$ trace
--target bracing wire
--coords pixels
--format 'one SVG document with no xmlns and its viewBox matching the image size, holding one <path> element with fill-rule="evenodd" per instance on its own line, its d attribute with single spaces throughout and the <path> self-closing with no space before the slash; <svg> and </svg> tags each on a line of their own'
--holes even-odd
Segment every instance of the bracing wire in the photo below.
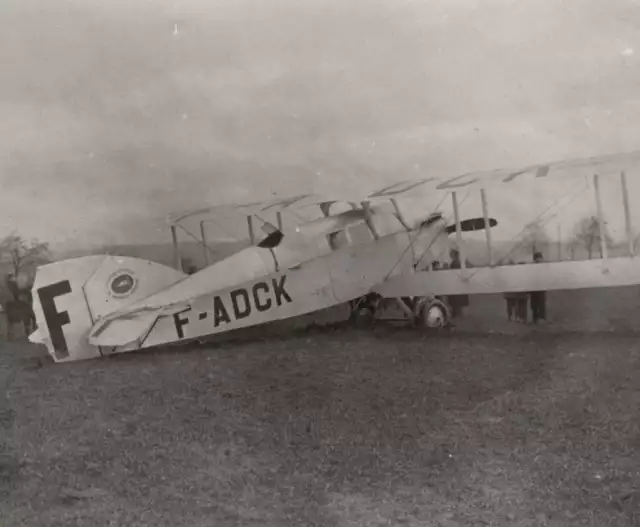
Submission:
<svg viewBox="0 0 640 527">
<path fill-rule="evenodd" d="M 174 225 L 180 228 L 180 229 L 193 239 L 201 246 L 206 248 L 210 252 L 208 253 L 214 254 L 213 250 L 208 244 L 204 242 L 185 227 L 181 223 L 177 223 Z M 237 236 L 230 232 L 217 222 L 212 219 L 207 219 L 206 222 L 212 223 L 228 236 L 232 238 L 237 238 Z"/>
<path fill-rule="evenodd" d="M 199 245 L 205 248 L 212 254 L 213 254 L 213 250 L 208 246 L 208 244 L 202 242 L 199 238 L 194 235 L 187 229 L 181 225 L 177 224 L 175 225 L 179 228 L 189 236 L 195 240 Z"/>
<path fill-rule="evenodd" d="M 510 239 L 513 240 L 525 232 L 529 225 L 536 224 L 543 226 L 547 225 L 552 220 L 556 218 L 560 212 L 560 210 L 547 218 L 546 221 L 540 222 L 541 218 L 553 207 L 575 190 L 578 189 L 575 195 L 569 199 L 565 205 L 565 207 L 572 203 L 576 199 L 588 188 L 588 181 L 586 181 L 586 186 L 582 190 L 580 183 L 584 183 L 585 181 L 578 181 L 578 182 L 575 186 L 571 187 L 566 193 L 556 200 L 541 213 L 524 227 L 515 235 Z M 507 258 L 509 256 L 526 242 L 526 240 L 520 240 L 520 242 L 513 247 L 509 252 L 501 257 L 501 259 Z"/>
<path fill-rule="evenodd" d="M 539 223 L 542 216 L 547 213 L 550 209 L 556 205 L 562 200 L 571 194 L 577 187 L 578 191 L 565 205 L 565 207 L 570 204 L 586 190 L 588 189 L 589 183 L 586 177 L 573 186 L 559 198 L 546 208 L 535 218 L 531 221 L 510 239 L 513 240 L 523 234 L 529 225 Z M 513 253 L 524 244 L 525 240 L 520 240 L 520 242 L 512 247 L 508 252 L 500 257 L 498 261 L 502 261 Z M 469 278 L 473 277 L 484 269 L 483 267 L 479 267 L 473 272 Z M 548 221 L 539 224 L 544 225 L 549 221 L 557 217 L 560 211 L 559 211 L 546 220 Z M 583 189 L 581 184 L 586 182 L 585 188 Z"/>
<path fill-rule="evenodd" d="M 405 256 L 408 251 L 414 247 L 415 240 L 420 234 L 420 229 L 419 227 L 413 235 L 409 234 L 409 243 L 394 264 L 385 277 L 385 279 L 388 278 Z M 436 240 L 439 235 L 436 235 L 431 242 L 427 248 L 423 252 L 418 260 L 415 265 L 417 266 Z M 447 192 L 443 197 L 435 208 L 434 210 L 437 211 L 442 204 L 446 198 L 451 192 Z"/>
<path fill-rule="evenodd" d="M 529 222 L 529 224 L 537 222 L 552 208 L 577 188 L 584 181 L 580 181 L 574 186 L 573 186 L 565 193 L 561 197 L 557 199 L 537 216 L 533 221 Z M 418 265 L 422 260 L 424 256 L 431 248 L 437 239 L 437 235 L 422 253 L 418 259 L 416 265 Z M 501 260 L 507 257 L 520 247 L 525 241 L 521 241 L 518 245 L 514 246 L 507 254 L 502 256 Z M 574 201 L 577 197 L 581 195 L 584 190 L 580 188 L 576 194 L 565 204 L 568 205 Z M 458 206 L 461 207 L 471 194 L 469 189 Z M 526 226 L 511 239 L 513 240 L 520 236 L 527 228 Z M 450 193 L 447 193 L 442 199 L 436 208 L 439 208 Z M 407 248 L 398 261 L 391 270 L 389 274 L 393 271 L 408 249 Z M 415 238 L 410 239 L 409 249 L 413 245 Z M 482 268 L 478 268 L 471 276 L 473 276 L 482 270 Z M 556 217 L 559 211 L 547 220 L 548 221 Z M 445 218 L 448 223 L 451 219 L 451 214 Z"/>
<path fill-rule="evenodd" d="M 421 254 L 416 262 L 416 266 L 420 264 L 424 256 L 428 252 L 439 237 L 439 236 L 435 236 L 431 242 Z M 462 206 L 470 196 L 471 190 L 472 189 L 468 189 L 463 198 L 459 204 L 460 209 Z M 447 197 L 451 195 L 451 192 L 447 192 L 443 197 L 438 204 L 435 209 L 436 210 L 440 207 Z M 451 214 L 444 218 L 446 223 L 449 223 L 452 218 Z"/>
</svg>

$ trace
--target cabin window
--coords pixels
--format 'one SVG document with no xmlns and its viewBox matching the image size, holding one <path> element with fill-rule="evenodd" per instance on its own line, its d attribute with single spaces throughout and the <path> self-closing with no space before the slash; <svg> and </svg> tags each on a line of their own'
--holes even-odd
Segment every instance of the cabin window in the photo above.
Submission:
<svg viewBox="0 0 640 527">
<path fill-rule="evenodd" d="M 340 231 L 328 235 L 327 239 L 332 249 L 335 250 L 349 245 L 349 238 L 344 230 Z"/>
<path fill-rule="evenodd" d="M 373 241 L 374 237 L 366 223 L 361 223 L 348 227 L 347 232 L 352 244 L 367 243 Z"/>
</svg>

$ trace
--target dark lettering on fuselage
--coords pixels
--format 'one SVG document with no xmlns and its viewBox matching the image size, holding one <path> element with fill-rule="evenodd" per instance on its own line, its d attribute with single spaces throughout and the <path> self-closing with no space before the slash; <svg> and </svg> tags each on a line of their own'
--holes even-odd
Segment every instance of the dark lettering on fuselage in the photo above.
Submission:
<svg viewBox="0 0 640 527">
<path fill-rule="evenodd" d="M 67 342 L 62 329 L 64 325 L 70 324 L 70 318 L 67 311 L 58 311 L 55 304 L 55 298 L 72 292 L 71 286 L 69 280 L 64 280 L 39 288 L 37 292 L 49 333 L 52 345 L 57 355 L 61 358 L 69 356 Z"/>
<path fill-rule="evenodd" d="M 254 304 L 256 308 L 259 312 L 263 312 L 269 310 L 272 305 L 272 299 L 268 297 L 264 298 L 260 297 L 259 293 L 262 292 L 267 296 L 269 292 L 269 285 L 265 282 L 257 282 L 252 288 L 252 293 Z"/>
<path fill-rule="evenodd" d="M 220 296 L 216 296 L 213 300 L 214 318 L 214 326 L 217 327 L 222 323 L 229 323 L 231 320 L 229 316 L 228 312 Z"/>
<path fill-rule="evenodd" d="M 286 275 L 280 276 L 280 281 L 278 281 L 274 278 L 272 281 L 273 288 L 276 298 L 276 302 L 278 306 L 282 305 L 284 299 L 288 303 L 292 302 L 292 299 L 287 292 L 284 286 L 286 279 Z"/>
<path fill-rule="evenodd" d="M 184 311 L 180 313 L 175 313 L 173 316 L 177 334 L 180 339 L 184 338 L 184 334 L 183 327 L 189 323 L 188 317 L 184 317 L 184 314 L 189 312 L 192 308 L 189 308 Z"/>
<path fill-rule="evenodd" d="M 240 319 L 245 318 L 250 315 L 251 311 L 251 307 L 249 297 L 249 293 L 244 289 L 236 289 L 230 293 L 231 300 L 233 308 L 234 315 L 236 320 Z"/>
<path fill-rule="evenodd" d="M 266 312 L 276 307 L 293 302 L 292 298 L 286 288 L 286 274 L 279 277 L 271 279 L 270 282 L 265 281 L 257 282 L 253 286 L 245 288 L 238 288 L 224 295 L 217 295 L 213 297 L 212 303 L 214 328 L 249 317 L 254 310 L 261 313 Z M 191 322 L 187 313 L 192 310 L 190 308 L 173 316 L 177 335 L 179 339 L 185 339 L 184 327 Z M 208 319 L 207 311 L 197 313 L 197 320 L 202 321 Z"/>
</svg>

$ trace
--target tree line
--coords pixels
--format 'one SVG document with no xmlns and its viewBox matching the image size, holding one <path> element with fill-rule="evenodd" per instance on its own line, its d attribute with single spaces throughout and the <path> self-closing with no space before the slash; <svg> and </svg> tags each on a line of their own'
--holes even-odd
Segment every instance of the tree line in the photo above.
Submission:
<svg viewBox="0 0 640 527">
<path fill-rule="evenodd" d="M 2 319 L 2 324 L 5 328 L 6 336 L 9 340 L 13 339 L 14 324 L 23 324 L 24 335 L 29 335 L 36 327 L 35 315 L 33 310 L 31 289 L 34 281 L 36 266 L 50 262 L 52 258 L 48 243 L 37 240 L 27 240 L 16 234 L 10 234 L 0 240 L 0 303 Z"/>
<path fill-rule="evenodd" d="M 613 238 L 610 234 L 608 225 L 604 221 L 602 230 L 597 215 L 588 215 L 579 219 L 574 225 L 570 235 L 563 246 L 568 249 L 571 259 L 575 258 L 578 249 L 584 249 L 589 259 L 591 259 L 596 255 L 603 257 L 602 250 L 603 245 L 610 249 L 614 244 Z M 523 235 L 523 245 L 533 253 L 540 251 L 553 244 L 542 220 L 536 220 L 525 227 Z"/>
<path fill-rule="evenodd" d="M 52 257 L 49 244 L 36 239 L 28 240 L 14 233 L 4 237 L 0 241 L 0 265 L 2 269 L 3 283 L 10 273 L 16 280 L 25 281 L 30 285 L 33 281 L 36 267 L 52 261 Z"/>
</svg>

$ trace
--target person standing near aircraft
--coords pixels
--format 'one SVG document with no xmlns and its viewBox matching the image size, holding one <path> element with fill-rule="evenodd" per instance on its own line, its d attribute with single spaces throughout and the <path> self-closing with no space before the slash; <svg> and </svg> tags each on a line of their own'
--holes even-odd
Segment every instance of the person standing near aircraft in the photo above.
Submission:
<svg viewBox="0 0 640 527">
<path fill-rule="evenodd" d="M 506 307 L 508 320 L 511 321 L 515 319 L 516 321 L 518 320 L 517 311 L 517 293 L 507 292 L 503 295 L 506 302 Z"/>
<path fill-rule="evenodd" d="M 6 278 L 6 285 L 8 290 L 11 294 L 16 302 L 20 300 L 20 289 L 18 285 L 15 277 L 13 273 L 9 273 Z"/>
<path fill-rule="evenodd" d="M 543 290 L 539 291 L 532 291 L 530 294 L 530 301 L 533 321 L 535 325 L 539 322 L 545 323 L 546 319 L 546 291 Z M 543 256 L 541 252 L 536 252 L 534 255 L 534 262 L 537 263 L 544 261 Z"/>
<path fill-rule="evenodd" d="M 469 295 L 448 295 L 448 302 L 451 307 L 452 318 L 462 317 L 464 308 L 469 305 Z M 461 269 L 460 255 L 459 251 L 453 248 L 450 252 L 451 261 L 449 267 L 451 269 Z"/>
<path fill-rule="evenodd" d="M 520 323 L 527 324 L 528 320 L 528 307 L 529 293 L 525 292 L 516 292 L 515 295 L 515 320 Z"/>
<path fill-rule="evenodd" d="M 516 293 L 510 292 L 503 293 L 504 300 L 505 298 L 508 321 L 511 321 L 515 318 L 517 321 L 517 317 L 516 304 L 517 306 L 516 297 Z M 516 263 L 512 260 L 510 260 L 505 264 L 509 265 L 513 265 Z"/>
<path fill-rule="evenodd" d="M 7 324 L 7 339 L 13 340 L 13 324 L 19 323 L 23 324 L 25 334 L 29 334 L 36 326 L 35 316 L 33 312 L 32 305 L 33 300 L 30 289 L 23 284 L 22 288 L 13 273 L 9 273 L 5 280 L 5 287 L 0 289 L 5 289 L 2 302 L 4 303 L 5 316 Z"/>
<path fill-rule="evenodd" d="M 529 293 L 525 292 L 507 292 L 503 294 L 506 302 L 508 320 L 526 324 L 528 318 L 527 314 L 528 306 Z M 506 265 L 518 265 L 513 260 L 509 260 Z"/>
</svg>

